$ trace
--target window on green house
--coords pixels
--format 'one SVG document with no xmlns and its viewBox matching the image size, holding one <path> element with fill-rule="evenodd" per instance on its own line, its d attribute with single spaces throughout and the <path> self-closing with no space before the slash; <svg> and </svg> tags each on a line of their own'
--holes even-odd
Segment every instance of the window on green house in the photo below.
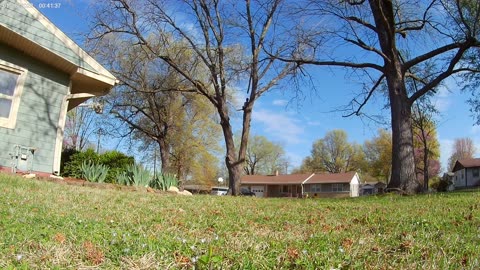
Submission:
<svg viewBox="0 0 480 270">
<path fill-rule="evenodd" d="M 16 66 L 0 60 L 0 127 L 14 128 L 15 126 L 20 100 L 21 95 L 26 74 L 26 70 Z"/>
</svg>

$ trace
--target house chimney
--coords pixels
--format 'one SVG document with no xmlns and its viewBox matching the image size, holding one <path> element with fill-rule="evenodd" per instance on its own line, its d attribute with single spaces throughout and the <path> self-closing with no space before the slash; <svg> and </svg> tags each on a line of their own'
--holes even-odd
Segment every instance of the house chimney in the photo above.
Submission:
<svg viewBox="0 0 480 270">
<path fill-rule="evenodd" d="M 279 171 L 277 170 L 275 170 L 275 176 L 278 176 L 279 175 Z"/>
</svg>

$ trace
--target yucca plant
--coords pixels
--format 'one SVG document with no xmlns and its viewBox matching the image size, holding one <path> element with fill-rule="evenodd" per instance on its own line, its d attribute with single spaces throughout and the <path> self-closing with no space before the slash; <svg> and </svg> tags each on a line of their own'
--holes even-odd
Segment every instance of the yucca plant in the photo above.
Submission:
<svg viewBox="0 0 480 270">
<path fill-rule="evenodd" d="M 166 174 L 158 173 L 154 178 L 150 184 L 150 186 L 154 188 L 159 189 L 166 191 L 167 190 L 171 187 L 173 186 L 178 187 L 178 180 L 175 174 L 164 173 Z"/>
<path fill-rule="evenodd" d="M 128 172 L 124 171 L 119 173 L 118 173 L 116 177 L 116 180 L 118 184 L 129 186 L 132 184 L 132 178 L 129 174 Z"/>
<path fill-rule="evenodd" d="M 91 182 L 95 182 L 102 183 L 104 182 L 107 176 L 109 168 L 107 166 L 100 164 L 96 164 L 89 161 L 85 161 L 81 164 L 81 168 L 82 175 L 85 179 Z"/>
<path fill-rule="evenodd" d="M 149 186 L 151 180 L 151 176 L 150 172 L 140 165 L 128 165 L 126 171 L 125 171 L 117 175 L 117 183 L 125 185 L 145 186 Z"/>
<path fill-rule="evenodd" d="M 133 184 L 137 186 L 145 186 L 145 187 L 149 186 L 149 184 L 151 180 L 151 176 L 150 171 L 146 170 L 143 166 L 139 165 L 133 165 L 128 167 L 131 170 L 133 179 Z"/>
</svg>

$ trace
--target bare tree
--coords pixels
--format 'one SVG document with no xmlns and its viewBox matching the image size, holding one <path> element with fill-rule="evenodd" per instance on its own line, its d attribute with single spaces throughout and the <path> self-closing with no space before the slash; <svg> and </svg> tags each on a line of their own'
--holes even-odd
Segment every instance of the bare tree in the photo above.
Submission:
<svg viewBox="0 0 480 270">
<path fill-rule="evenodd" d="M 421 97 L 436 90 L 447 77 L 480 72 L 475 61 L 471 61 L 471 54 L 475 55 L 480 45 L 478 38 L 480 31 L 480 3 L 476 1 L 443 1 L 439 0 L 423 1 L 360 0 L 332 1 L 303 1 L 300 16 L 303 22 L 316 22 L 310 30 L 299 35 L 297 47 L 281 60 L 291 63 L 296 63 L 299 67 L 307 65 L 342 67 L 351 69 L 364 79 L 366 88 L 360 93 L 361 97 L 354 99 L 350 104 L 353 111 L 347 115 L 361 115 L 361 111 L 374 94 L 386 88 L 391 115 L 393 151 L 392 164 L 392 176 L 388 187 L 402 190 L 407 193 L 414 193 L 421 190 L 420 184 L 416 181 L 411 116 L 413 103 Z M 319 34 L 319 23 L 324 23 L 322 32 Z M 416 88 L 407 87 L 408 83 L 416 84 Z"/>
<path fill-rule="evenodd" d="M 92 32 L 92 39 L 101 40 L 113 34 L 119 35 L 125 40 L 131 41 L 131 46 L 140 46 L 154 56 L 156 61 L 161 61 L 178 73 L 190 89 L 206 97 L 217 110 L 224 137 L 226 150 L 225 162 L 228 169 L 230 192 L 236 196 L 240 191 L 240 178 L 244 165 L 253 107 L 259 97 L 279 84 L 281 80 L 291 74 L 293 64 L 278 61 L 265 55 L 264 48 L 275 38 L 282 0 L 258 1 L 221 1 L 215 0 L 169 1 L 141 0 L 137 1 L 121 0 L 112 0 L 99 5 L 94 21 L 95 25 Z M 228 103 L 234 90 L 242 87 L 247 96 L 242 108 L 242 127 L 240 145 L 235 146 L 231 122 L 232 110 Z M 189 63 L 177 62 L 175 53 L 165 49 L 175 44 L 177 48 L 192 54 Z M 199 65 L 207 74 L 196 72 Z M 159 49 L 153 40 L 163 46 Z"/>
<path fill-rule="evenodd" d="M 421 182 L 424 191 L 428 191 L 430 177 L 434 176 L 433 174 L 438 174 L 440 167 L 439 157 L 440 153 L 440 146 L 437 138 L 436 129 L 436 124 L 434 119 L 435 109 L 427 99 L 420 99 L 413 105 L 412 120 L 413 136 L 415 152 L 416 166 L 417 179 Z M 420 177 L 423 179 L 418 179 Z"/>
<path fill-rule="evenodd" d="M 452 170 L 457 160 L 472 158 L 474 157 L 475 149 L 474 143 L 473 142 L 471 138 L 457 138 L 459 139 L 455 139 L 454 144 L 452 149 L 452 153 L 450 157 L 448 162 L 449 166 L 448 170 Z"/>
<path fill-rule="evenodd" d="M 88 145 L 90 137 L 94 131 L 95 121 L 95 113 L 93 109 L 86 107 L 77 107 L 67 113 L 67 118 L 65 126 L 65 131 L 63 147 L 68 148 L 74 149 L 78 151 L 84 150 Z"/>
</svg>

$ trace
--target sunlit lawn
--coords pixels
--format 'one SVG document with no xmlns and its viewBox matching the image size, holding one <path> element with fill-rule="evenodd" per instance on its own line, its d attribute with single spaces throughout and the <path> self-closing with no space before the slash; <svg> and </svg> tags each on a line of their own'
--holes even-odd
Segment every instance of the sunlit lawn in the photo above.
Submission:
<svg viewBox="0 0 480 270">
<path fill-rule="evenodd" d="M 480 269 L 480 191 L 405 197 L 391 195 L 350 199 L 266 199 L 246 197 L 183 196 L 64 185 L 3 175 L 0 175 L 0 268 L 15 269 L 80 269 L 84 268 L 121 269 L 281 269 Z"/>
</svg>

